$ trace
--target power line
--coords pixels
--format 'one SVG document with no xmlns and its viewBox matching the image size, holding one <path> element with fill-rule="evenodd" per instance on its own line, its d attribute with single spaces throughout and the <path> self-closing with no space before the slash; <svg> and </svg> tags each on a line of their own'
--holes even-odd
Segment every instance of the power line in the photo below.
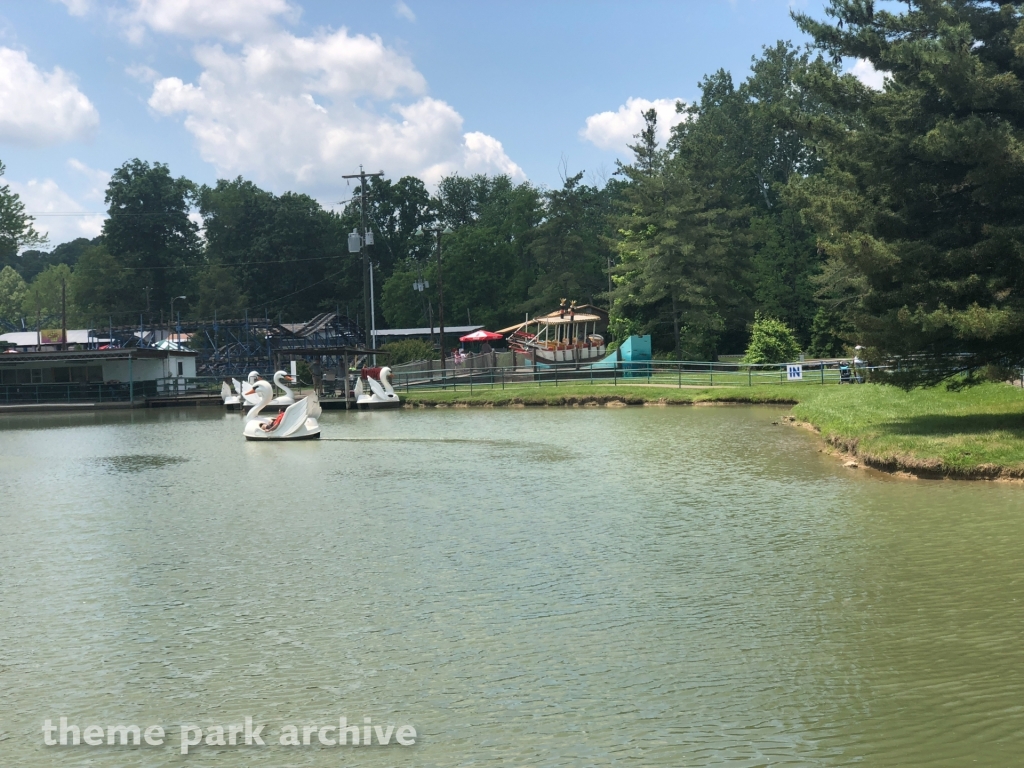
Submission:
<svg viewBox="0 0 1024 768">
<path fill-rule="evenodd" d="M 119 217 L 167 216 L 180 215 L 180 212 L 143 212 L 137 213 L 123 212 L 111 213 L 108 211 L 97 212 L 81 211 L 46 211 L 42 212 L 26 211 L 25 215 L 36 217 L 59 217 L 66 216 L 70 217 L 79 216 L 103 216 L 112 218 Z M 358 198 L 353 198 L 341 201 L 324 203 L 325 206 L 337 206 L 346 205 L 353 202 Z"/>
<path fill-rule="evenodd" d="M 172 212 L 157 212 L 135 213 L 120 212 L 112 214 L 107 211 L 99 212 L 78 211 L 76 212 L 26 212 L 26 215 L 34 217 L 85 216 L 103 216 L 111 218 L 133 217 L 154 216 L 165 216 L 180 215 L 180 213 Z"/>
<path fill-rule="evenodd" d="M 213 262 L 179 264 L 181 265 L 149 266 L 132 267 L 128 266 L 118 266 L 117 271 L 149 271 L 175 269 L 189 269 L 216 266 L 230 267 L 264 265 L 288 265 L 296 263 L 327 260 L 339 258 L 345 254 L 305 258 L 299 259 L 255 261 L 227 263 Z M 106 271 L 102 268 L 79 268 L 75 265 L 70 265 L 73 272 Z"/>
</svg>

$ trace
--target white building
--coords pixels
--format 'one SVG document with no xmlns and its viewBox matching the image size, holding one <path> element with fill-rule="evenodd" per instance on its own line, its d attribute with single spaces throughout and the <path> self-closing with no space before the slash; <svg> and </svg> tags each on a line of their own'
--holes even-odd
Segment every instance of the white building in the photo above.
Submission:
<svg viewBox="0 0 1024 768">
<path fill-rule="evenodd" d="M 192 385 L 187 380 L 196 378 L 196 353 L 191 351 L 137 348 L 28 351 L 23 352 L 14 347 L 0 354 L 0 405 L 7 404 L 57 402 L 95 402 L 137 400 L 142 397 L 189 389 Z"/>
</svg>

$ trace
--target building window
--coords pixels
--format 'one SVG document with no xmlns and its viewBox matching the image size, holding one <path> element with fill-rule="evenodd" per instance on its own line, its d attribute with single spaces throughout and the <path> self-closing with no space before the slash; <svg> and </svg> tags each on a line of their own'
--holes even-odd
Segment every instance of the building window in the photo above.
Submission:
<svg viewBox="0 0 1024 768">
<path fill-rule="evenodd" d="M 177 375 L 179 376 L 183 376 L 184 371 L 184 367 L 183 362 L 179 361 L 177 363 Z"/>
<path fill-rule="evenodd" d="M 43 369 L 30 369 L 30 383 L 36 384 L 43 383 Z"/>
</svg>

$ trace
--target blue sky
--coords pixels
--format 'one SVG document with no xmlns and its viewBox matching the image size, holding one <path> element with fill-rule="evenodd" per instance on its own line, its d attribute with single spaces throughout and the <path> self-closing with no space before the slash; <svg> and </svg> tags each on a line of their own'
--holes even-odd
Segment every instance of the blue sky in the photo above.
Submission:
<svg viewBox="0 0 1024 768">
<path fill-rule="evenodd" d="M 5 179 L 24 199 L 53 244 L 99 231 L 103 209 L 103 190 L 111 170 L 133 157 L 168 163 L 173 173 L 204 183 L 241 174 L 276 192 L 303 191 L 328 204 L 349 197 L 342 174 L 356 172 L 360 163 L 395 177 L 411 172 L 432 183 L 446 173 L 502 172 L 546 186 L 558 186 L 563 166 L 571 174 L 583 169 L 596 183 L 612 173 L 643 108 L 653 104 L 669 119 L 674 99 L 694 100 L 702 75 L 724 67 L 741 79 L 761 47 L 781 39 L 803 42 L 788 13 L 793 6 L 819 15 L 826 0 L 678 0 L 674 2 L 490 1 L 212 0 L 13 0 L 0 6 L 0 159 L 8 166 Z"/>
</svg>

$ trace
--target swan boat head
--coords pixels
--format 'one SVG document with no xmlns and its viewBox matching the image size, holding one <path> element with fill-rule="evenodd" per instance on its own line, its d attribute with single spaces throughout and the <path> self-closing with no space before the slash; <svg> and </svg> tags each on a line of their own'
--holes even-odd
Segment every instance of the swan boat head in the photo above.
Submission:
<svg viewBox="0 0 1024 768">
<path fill-rule="evenodd" d="M 269 382 L 262 380 L 257 380 L 244 394 L 248 402 L 251 402 L 254 397 L 258 398 L 256 402 L 246 415 L 245 421 L 257 419 L 261 410 L 269 403 L 273 397 L 273 389 Z"/>
<path fill-rule="evenodd" d="M 295 402 L 294 393 L 284 382 L 295 383 L 295 378 L 291 376 L 284 371 L 277 371 L 274 375 L 273 379 L 274 383 L 285 394 L 271 401 L 276 404 L 290 404 Z"/>
</svg>

